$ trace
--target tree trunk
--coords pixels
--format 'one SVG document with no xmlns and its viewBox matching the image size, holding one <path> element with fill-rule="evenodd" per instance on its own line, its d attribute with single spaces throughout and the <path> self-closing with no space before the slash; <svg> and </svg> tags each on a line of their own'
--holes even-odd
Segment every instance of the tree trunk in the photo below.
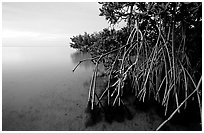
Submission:
<svg viewBox="0 0 204 133">
<path fill-rule="evenodd" d="M 132 23 L 132 16 L 133 8 L 135 3 L 133 1 L 130 6 L 130 11 L 128 21 L 128 27 L 129 31 L 131 31 Z"/>
</svg>

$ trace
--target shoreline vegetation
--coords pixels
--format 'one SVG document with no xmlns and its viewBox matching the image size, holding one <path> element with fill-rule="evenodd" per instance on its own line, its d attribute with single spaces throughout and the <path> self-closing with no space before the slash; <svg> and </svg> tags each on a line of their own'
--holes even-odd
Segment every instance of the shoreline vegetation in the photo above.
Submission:
<svg viewBox="0 0 204 133">
<path fill-rule="evenodd" d="M 179 122 L 184 123 L 193 122 L 199 125 L 197 130 L 201 130 L 202 124 L 202 93 L 201 89 L 202 75 L 202 17 L 202 3 L 197 3 L 193 2 L 189 3 L 165 3 L 167 2 L 159 3 L 155 2 L 151 3 L 133 2 L 101 2 L 100 16 L 103 16 L 113 25 L 122 21 L 127 22 L 127 26 L 119 30 L 111 29 L 105 29 L 99 33 L 79 35 L 71 38 L 72 42 L 70 46 L 81 51 L 90 53 L 91 57 L 80 61 L 73 70 L 73 73 L 81 63 L 87 61 L 92 61 L 95 66 L 90 83 L 86 112 L 90 114 L 90 118 L 92 122 L 87 123 L 87 126 L 100 121 L 100 116 L 102 111 L 106 121 L 110 123 L 115 120 L 121 123 L 125 117 L 129 120 L 134 119 L 128 105 L 130 103 L 135 102 L 136 108 L 147 108 L 153 105 L 159 108 L 160 112 L 165 119 L 155 130 L 161 130 L 170 121 L 181 119 Z M 105 68 L 104 72 L 99 74 L 99 64 L 103 64 Z M 103 80 L 100 82 L 97 80 Z"/>
</svg>

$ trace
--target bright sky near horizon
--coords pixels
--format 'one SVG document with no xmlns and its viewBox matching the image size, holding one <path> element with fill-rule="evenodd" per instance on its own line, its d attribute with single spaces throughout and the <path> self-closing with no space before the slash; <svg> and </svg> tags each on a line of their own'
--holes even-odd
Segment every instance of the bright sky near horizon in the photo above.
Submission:
<svg viewBox="0 0 204 133">
<path fill-rule="evenodd" d="M 63 46 L 69 44 L 69 38 L 76 35 L 82 34 L 85 32 L 92 33 L 97 31 L 101 31 L 103 28 L 107 28 L 109 25 L 107 21 L 106 22 L 105 17 L 99 16 L 99 8 L 101 5 L 96 2 L 52 2 L 2 2 L 2 35 L 3 33 L 2 42 L 2 46 Z"/>
</svg>

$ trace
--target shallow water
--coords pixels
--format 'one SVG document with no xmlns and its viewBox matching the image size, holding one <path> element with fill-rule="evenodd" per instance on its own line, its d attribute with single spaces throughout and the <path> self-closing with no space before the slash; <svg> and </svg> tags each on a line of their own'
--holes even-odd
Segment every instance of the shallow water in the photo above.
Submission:
<svg viewBox="0 0 204 133">
<path fill-rule="evenodd" d="M 106 123 L 103 119 L 94 125 L 87 127 L 85 123 L 90 116 L 85 113 L 85 109 L 87 105 L 88 91 L 91 76 L 93 69 L 93 64 L 90 62 L 86 62 L 81 64 L 73 74 L 72 70 L 79 60 L 90 57 L 88 54 L 81 53 L 71 49 L 68 47 L 3 47 L 2 50 L 2 121 L 2 130 L 28 130 L 26 131 L 34 130 L 43 131 L 47 130 L 51 131 L 62 130 L 107 130 L 112 131 L 123 130 L 155 130 L 163 120 L 157 113 L 154 107 L 144 111 L 129 107 L 134 117 L 132 120 L 125 120 L 122 122 L 118 122 Z M 163 130 L 189 130 L 186 126 L 174 125 L 168 123 Z"/>
<path fill-rule="evenodd" d="M 37 115 L 42 115 L 42 112 L 47 114 L 53 113 L 52 109 L 60 113 L 62 107 L 65 109 L 63 113 L 66 114 L 69 107 L 76 102 L 76 104 L 82 104 L 82 102 L 86 101 L 86 94 L 89 91 L 83 86 L 88 83 L 89 78 L 90 80 L 93 65 L 90 62 L 82 63 L 77 70 L 73 74 L 72 70 L 79 60 L 90 56 L 87 54 L 80 54 L 72 50 L 68 47 L 2 47 L 2 102 L 3 130 L 32 130 L 32 120 L 27 119 L 32 115 L 35 119 L 38 117 L 42 120 L 38 120 L 39 122 L 45 119 L 52 119 L 51 116 L 44 116 L 44 119 Z M 50 128 L 43 127 L 42 129 L 49 130 Z M 37 126 L 33 130 L 41 129 Z M 71 104 L 69 100 L 72 100 Z"/>
</svg>

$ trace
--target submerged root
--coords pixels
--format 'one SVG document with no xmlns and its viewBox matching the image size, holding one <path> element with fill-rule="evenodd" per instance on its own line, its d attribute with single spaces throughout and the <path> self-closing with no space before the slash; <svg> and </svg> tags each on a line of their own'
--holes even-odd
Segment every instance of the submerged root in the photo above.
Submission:
<svg viewBox="0 0 204 133">
<path fill-rule="evenodd" d="M 91 101 L 88 101 L 87 106 L 85 110 L 85 113 L 90 113 L 91 111 Z"/>
</svg>

